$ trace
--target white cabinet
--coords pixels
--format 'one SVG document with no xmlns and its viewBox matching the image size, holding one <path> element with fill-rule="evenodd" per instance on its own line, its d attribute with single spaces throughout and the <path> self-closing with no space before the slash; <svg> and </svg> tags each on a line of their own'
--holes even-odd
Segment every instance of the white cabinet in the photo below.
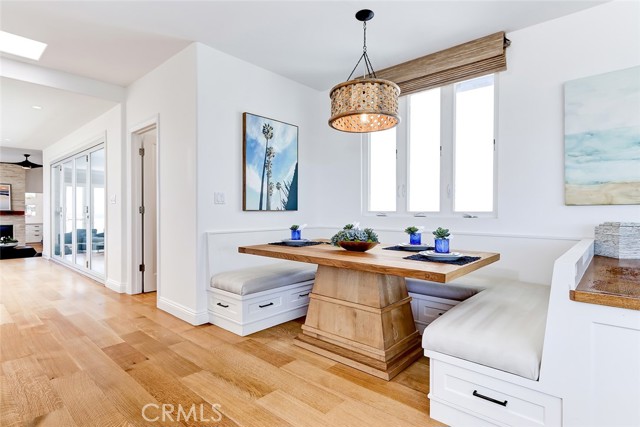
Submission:
<svg viewBox="0 0 640 427">
<path fill-rule="evenodd" d="M 25 241 L 28 243 L 39 243 L 43 241 L 42 232 L 42 224 L 25 224 L 26 232 L 26 236 Z"/>
</svg>

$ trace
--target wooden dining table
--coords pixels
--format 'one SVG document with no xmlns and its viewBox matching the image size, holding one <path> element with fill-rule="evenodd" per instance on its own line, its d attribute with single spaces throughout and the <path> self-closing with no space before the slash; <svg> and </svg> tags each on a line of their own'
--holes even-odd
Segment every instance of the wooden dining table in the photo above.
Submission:
<svg viewBox="0 0 640 427">
<path fill-rule="evenodd" d="M 499 253 L 456 250 L 468 256 L 479 257 L 476 261 L 463 265 L 403 259 L 415 253 L 406 251 L 384 250 L 390 245 L 379 245 L 366 252 L 353 252 L 324 243 L 313 246 L 298 247 L 266 244 L 239 247 L 238 252 L 292 261 L 317 264 L 318 268 L 310 299 L 307 316 L 301 332 L 294 342 L 298 346 L 386 380 L 390 380 L 422 355 L 421 338 L 415 326 L 411 309 L 411 300 L 406 287 L 405 278 L 414 278 L 443 283 L 443 287 L 448 282 L 499 260 Z"/>
</svg>

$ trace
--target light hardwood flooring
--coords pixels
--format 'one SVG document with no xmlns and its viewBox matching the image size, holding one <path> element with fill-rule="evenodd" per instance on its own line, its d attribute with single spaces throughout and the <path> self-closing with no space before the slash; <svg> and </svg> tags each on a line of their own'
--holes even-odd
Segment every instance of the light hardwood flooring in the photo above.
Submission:
<svg viewBox="0 0 640 427">
<path fill-rule="evenodd" d="M 428 393 L 428 360 L 423 357 L 389 382 L 374 377 L 316 355 L 293 345 L 293 338 L 300 332 L 301 320 L 291 322 L 245 337 L 240 337 L 212 325 L 193 326 L 155 308 L 156 293 L 135 296 L 119 295 L 93 281 L 43 258 L 0 260 L 0 426 L 167 426 L 171 425 L 268 427 L 289 426 L 397 427 L 442 425 L 429 418 Z M 183 411 L 181 421 L 177 422 L 180 404 Z"/>
</svg>

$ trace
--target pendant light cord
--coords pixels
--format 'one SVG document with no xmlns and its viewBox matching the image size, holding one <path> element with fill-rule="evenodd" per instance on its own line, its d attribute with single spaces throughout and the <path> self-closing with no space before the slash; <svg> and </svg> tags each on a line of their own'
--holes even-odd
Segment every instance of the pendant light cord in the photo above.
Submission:
<svg viewBox="0 0 640 427">
<path fill-rule="evenodd" d="M 364 63 L 366 70 L 366 74 L 374 76 L 372 77 L 377 78 L 369 57 L 367 53 L 366 36 L 366 20 L 363 23 L 363 31 L 364 35 L 363 40 L 363 52 L 357 63 L 347 79 L 348 82 L 353 75 L 358 66 L 364 57 Z"/>
</svg>

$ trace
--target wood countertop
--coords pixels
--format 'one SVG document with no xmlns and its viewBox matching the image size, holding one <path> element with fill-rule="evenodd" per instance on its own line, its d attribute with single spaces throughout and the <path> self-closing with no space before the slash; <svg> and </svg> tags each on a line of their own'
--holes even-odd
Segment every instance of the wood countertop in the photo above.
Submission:
<svg viewBox="0 0 640 427">
<path fill-rule="evenodd" d="M 352 252 L 326 244 L 302 247 L 295 247 L 263 244 L 265 245 L 238 247 L 239 252 L 243 253 L 342 268 L 398 276 L 415 278 L 443 283 L 448 282 L 499 260 L 501 256 L 497 253 L 458 250 L 465 255 L 479 257 L 481 259 L 462 266 L 451 264 L 402 259 L 415 253 L 404 251 L 383 250 L 387 245 L 381 244 L 366 252 Z"/>
<path fill-rule="evenodd" d="M 630 260 L 618 259 L 600 256 L 594 256 L 584 275 L 576 289 L 570 291 L 570 298 L 575 301 L 628 309 L 640 310 L 640 260 Z"/>
</svg>

